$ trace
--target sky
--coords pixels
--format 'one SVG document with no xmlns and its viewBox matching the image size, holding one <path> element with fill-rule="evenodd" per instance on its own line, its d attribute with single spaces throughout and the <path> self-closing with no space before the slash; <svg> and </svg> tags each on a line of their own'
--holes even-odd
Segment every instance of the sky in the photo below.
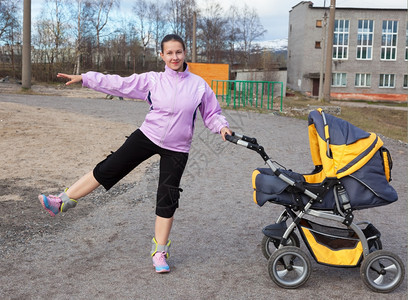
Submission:
<svg viewBox="0 0 408 300">
<path fill-rule="evenodd" d="M 256 8 L 261 23 L 267 32 L 260 40 L 263 41 L 268 41 L 278 39 L 287 38 L 288 32 L 289 11 L 296 5 L 302 1 L 298 0 L 213 0 L 223 6 L 223 8 L 227 10 L 232 5 L 242 7 L 245 3 L 250 7 Z M 336 7 L 359 7 L 382 8 L 407 8 L 407 0 L 336 0 Z M 129 11 L 129 7 L 131 8 L 135 0 L 121 0 L 121 11 Z M 33 14 L 41 8 L 41 3 L 45 0 L 32 0 L 32 8 Z M 325 3 L 328 8 L 330 5 L 330 0 L 312 0 L 314 6 L 318 6 L 322 7 Z M 203 7 L 208 0 L 196 0 L 199 6 Z"/>
<path fill-rule="evenodd" d="M 215 0 L 227 9 L 232 5 L 241 6 L 245 3 L 250 7 L 254 7 L 256 10 L 260 18 L 260 22 L 267 31 L 262 40 L 272 40 L 284 38 L 287 38 L 288 34 L 289 11 L 296 5 L 302 1 L 299 0 Z M 359 7 L 382 8 L 407 8 L 407 0 L 336 0 L 336 7 Z M 330 7 L 330 0 L 319 0 L 313 1 L 314 6 L 319 6 L 323 7 L 326 2 L 326 7 Z M 208 0 L 196 0 L 201 6 Z"/>
</svg>

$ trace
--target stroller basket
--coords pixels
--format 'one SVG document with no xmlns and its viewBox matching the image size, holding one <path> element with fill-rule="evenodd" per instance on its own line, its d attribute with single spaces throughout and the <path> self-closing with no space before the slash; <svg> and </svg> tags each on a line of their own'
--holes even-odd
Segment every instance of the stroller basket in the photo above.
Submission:
<svg viewBox="0 0 408 300">
<path fill-rule="evenodd" d="M 299 225 L 302 236 L 311 253 L 317 262 L 322 264 L 341 267 L 353 267 L 358 265 L 362 259 L 363 249 L 362 243 L 357 235 L 353 230 L 327 226 L 315 223 L 309 220 L 302 219 Z M 371 223 L 362 231 L 366 234 L 371 236 L 367 239 L 373 239 L 379 237 L 379 233 Z"/>
</svg>

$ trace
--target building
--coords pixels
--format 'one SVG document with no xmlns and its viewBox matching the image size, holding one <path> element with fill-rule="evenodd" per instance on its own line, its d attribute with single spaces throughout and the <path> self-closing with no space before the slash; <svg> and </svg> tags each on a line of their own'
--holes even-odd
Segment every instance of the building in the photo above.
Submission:
<svg viewBox="0 0 408 300">
<path fill-rule="evenodd" d="M 332 58 L 331 98 L 344 99 L 382 100 L 403 101 L 408 101 L 408 36 L 407 9 L 340 8 L 336 8 Z M 289 14 L 289 25 L 287 74 L 288 78 L 287 87 L 311 96 L 319 96 L 320 78 L 323 73 L 324 67 L 326 43 L 326 31 L 329 13 L 329 9 L 324 7 L 315 7 L 311 1 L 302 1 L 292 8 Z"/>
<path fill-rule="evenodd" d="M 3 63 L 12 64 L 14 59 L 18 57 L 21 62 L 22 50 L 22 46 L 19 42 L 15 45 L 11 45 L 7 44 L 3 46 L 0 46 L 0 63 Z"/>
</svg>

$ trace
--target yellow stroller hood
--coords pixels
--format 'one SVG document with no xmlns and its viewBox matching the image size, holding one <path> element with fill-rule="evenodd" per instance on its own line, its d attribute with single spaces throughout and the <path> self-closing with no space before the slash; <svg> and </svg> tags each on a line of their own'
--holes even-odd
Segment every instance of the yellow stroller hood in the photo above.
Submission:
<svg viewBox="0 0 408 300">
<path fill-rule="evenodd" d="M 351 174 L 365 165 L 382 146 L 384 142 L 374 133 L 368 133 L 353 125 L 348 122 L 325 113 L 321 109 L 317 109 L 309 114 L 308 125 L 310 149 L 313 162 L 315 166 L 322 166 L 326 177 L 339 179 L 343 177 Z"/>
<path fill-rule="evenodd" d="M 280 168 L 279 172 L 284 174 L 295 182 L 303 186 L 307 189 L 316 190 L 320 193 L 324 193 L 323 201 L 313 203 L 313 209 L 332 210 L 335 206 L 335 194 L 326 190 L 319 191 L 327 182 L 341 183 L 348 193 L 352 209 L 362 209 L 379 206 L 386 205 L 397 200 L 398 196 L 394 188 L 390 185 L 392 161 L 388 150 L 383 147 L 383 142 L 376 134 L 367 132 L 341 119 L 337 118 L 318 109 L 313 111 L 309 115 L 309 123 L 308 127 L 311 155 L 316 170 L 310 174 L 301 174 Z M 253 172 L 252 183 L 254 190 L 254 201 L 261 206 L 268 201 L 285 205 L 294 205 L 294 199 L 297 195 L 290 188 L 289 184 L 281 179 L 269 169 L 259 168 Z M 299 195 L 305 205 L 310 198 L 303 195 Z"/>
</svg>

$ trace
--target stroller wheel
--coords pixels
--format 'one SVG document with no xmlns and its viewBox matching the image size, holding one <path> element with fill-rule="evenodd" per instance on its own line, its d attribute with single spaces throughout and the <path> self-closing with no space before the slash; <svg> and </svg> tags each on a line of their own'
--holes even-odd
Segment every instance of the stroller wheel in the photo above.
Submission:
<svg viewBox="0 0 408 300">
<path fill-rule="evenodd" d="M 360 268 L 360 274 L 365 285 L 372 290 L 376 292 L 385 293 L 391 292 L 399 286 L 403 282 L 405 274 L 405 268 L 401 260 L 397 255 L 385 250 L 378 250 L 367 255 L 364 259 Z"/>
<path fill-rule="evenodd" d="M 310 260 L 307 256 L 304 251 L 297 247 L 293 246 L 285 246 L 275 251 L 269 259 L 268 266 L 269 274 L 271 278 L 278 286 L 289 289 L 294 289 L 299 287 L 307 281 L 311 273 L 311 265 Z"/>
<path fill-rule="evenodd" d="M 266 259 L 269 259 L 272 253 L 278 248 L 280 244 L 280 240 L 269 237 L 265 235 L 264 236 L 261 243 L 261 249 L 263 254 Z M 288 238 L 286 246 L 291 246 L 300 247 L 300 242 L 298 237 L 293 231 Z"/>
</svg>

